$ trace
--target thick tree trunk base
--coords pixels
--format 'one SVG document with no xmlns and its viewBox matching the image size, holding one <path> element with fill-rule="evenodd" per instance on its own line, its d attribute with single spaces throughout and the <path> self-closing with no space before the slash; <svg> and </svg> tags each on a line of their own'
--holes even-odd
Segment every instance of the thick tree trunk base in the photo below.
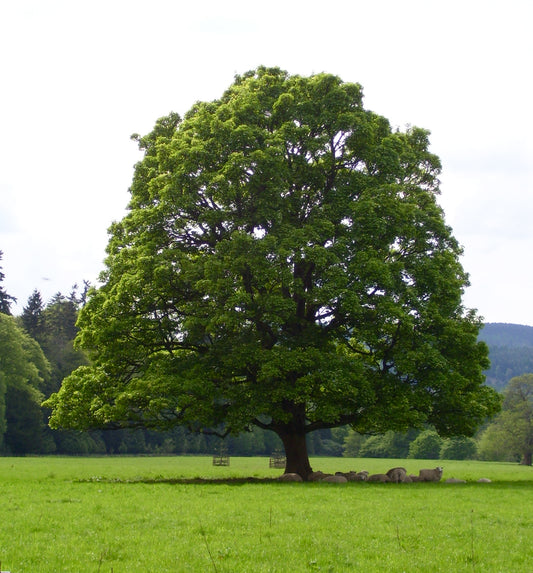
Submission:
<svg viewBox="0 0 533 573">
<path fill-rule="evenodd" d="M 283 443 L 285 449 L 286 461 L 285 473 L 296 473 L 300 475 L 304 481 L 307 481 L 309 476 L 312 472 L 308 455 L 306 440 L 306 434 L 298 434 L 288 433 L 279 435 Z"/>
</svg>

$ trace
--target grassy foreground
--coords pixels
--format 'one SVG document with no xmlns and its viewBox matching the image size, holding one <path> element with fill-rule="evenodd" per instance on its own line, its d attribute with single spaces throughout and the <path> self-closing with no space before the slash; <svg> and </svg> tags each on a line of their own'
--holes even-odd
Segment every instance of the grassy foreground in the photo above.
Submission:
<svg viewBox="0 0 533 573">
<path fill-rule="evenodd" d="M 97 572 L 101 573 L 166 572 L 285 572 L 316 571 L 349 572 L 361 569 L 369 572 L 384 571 L 524 572 L 533 570 L 533 469 L 512 464 L 473 462 L 442 462 L 445 477 L 466 479 L 468 484 L 384 484 L 350 483 L 344 485 L 313 483 L 178 483 L 180 478 L 276 477 L 281 471 L 268 468 L 268 458 L 231 458 L 231 467 L 213 467 L 209 457 L 155 457 L 47 458 L 0 458 L 0 568 L 15 573 Z M 313 468 L 328 472 L 366 469 L 374 474 L 402 464 L 413 474 L 421 467 L 434 467 L 438 461 L 322 458 L 312 460 Z M 480 484 L 475 480 L 487 476 L 493 483 Z"/>
</svg>

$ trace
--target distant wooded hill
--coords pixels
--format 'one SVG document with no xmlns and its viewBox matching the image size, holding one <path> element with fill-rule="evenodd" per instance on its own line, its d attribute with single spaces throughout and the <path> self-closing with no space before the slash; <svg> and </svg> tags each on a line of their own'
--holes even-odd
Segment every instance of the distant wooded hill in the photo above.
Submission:
<svg viewBox="0 0 533 573">
<path fill-rule="evenodd" d="M 533 373 L 533 327 L 522 325 L 502 323 L 486 323 L 480 333 L 479 338 L 488 344 L 490 352 L 491 368 L 485 373 L 487 377 L 487 384 L 500 391 L 504 389 L 510 379 L 525 373 Z"/>
</svg>

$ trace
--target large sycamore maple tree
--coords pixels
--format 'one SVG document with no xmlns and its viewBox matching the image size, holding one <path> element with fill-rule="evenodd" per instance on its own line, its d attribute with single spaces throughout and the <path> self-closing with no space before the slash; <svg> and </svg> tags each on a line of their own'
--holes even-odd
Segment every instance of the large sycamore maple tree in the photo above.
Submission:
<svg viewBox="0 0 533 573">
<path fill-rule="evenodd" d="M 472 434 L 480 422 L 496 412 L 500 403 L 494 391 L 483 384 L 488 361 L 486 344 L 477 341 L 480 319 L 461 304 L 468 278 L 459 261 L 461 250 L 437 202 L 440 159 L 429 151 L 428 132 L 422 129 L 393 130 L 385 118 L 363 108 L 361 86 L 324 73 L 302 78 L 275 68 L 262 67 L 238 77 L 218 101 L 196 103 L 183 119 L 173 113 L 158 120 L 151 134 L 135 137 L 145 156 L 135 168 L 128 214 L 112 226 L 101 287 L 92 291 L 80 315 L 78 344 L 90 354 L 91 365 L 76 369 L 46 403 L 52 410 L 50 425 L 75 428 L 146 427 L 166 429 L 180 424 L 198 432 L 239 433 L 254 425 L 275 432 L 284 443 L 288 471 L 307 478 L 311 471 L 306 445 L 308 432 L 348 424 L 358 432 L 373 433 L 432 425 L 443 435 Z"/>
</svg>

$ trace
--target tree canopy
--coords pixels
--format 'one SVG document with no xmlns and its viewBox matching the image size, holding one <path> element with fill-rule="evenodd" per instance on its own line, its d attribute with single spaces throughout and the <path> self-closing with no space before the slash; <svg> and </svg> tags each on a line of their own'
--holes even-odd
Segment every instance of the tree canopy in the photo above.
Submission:
<svg viewBox="0 0 533 573">
<path fill-rule="evenodd" d="M 92 362 L 71 374 L 47 403 L 52 409 L 51 425 L 77 428 L 146 426 L 165 429 L 181 423 L 194 430 L 240 433 L 254 425 L 274 431 L 284 441 L 288 469 L 306 477 L 310 470 L 304 437 L 311 431 L 349 424 L 359 432 L 374 433 L 432 424 L 442 435 L 472 434 L 479 423 L 498 410 L 498 395 L 484 384 L 482 370 L 488 368 L 487 345 L 476 340 L 481 322 L 474 311 L 463 308 L 461 298 L 469 280 L 459 261 L 461 251 L 436 200 L 441 162 L 429 149 L 429 132 L 419 128 L 393 130 L 387 119 L 363 108 L 362 87 L 326 73 L 303 77 L 264 67 L 238 77 L 218 101 L 196 103 L 182 120 L 175 112 L 158 120 L 151 134 L 134 137 L 145 155 L 135 168 L 128 215 L 112 225 L 101 287 L 93 290 L 80 314 L 78 344 L 88 352 Z"/>
</svg>

